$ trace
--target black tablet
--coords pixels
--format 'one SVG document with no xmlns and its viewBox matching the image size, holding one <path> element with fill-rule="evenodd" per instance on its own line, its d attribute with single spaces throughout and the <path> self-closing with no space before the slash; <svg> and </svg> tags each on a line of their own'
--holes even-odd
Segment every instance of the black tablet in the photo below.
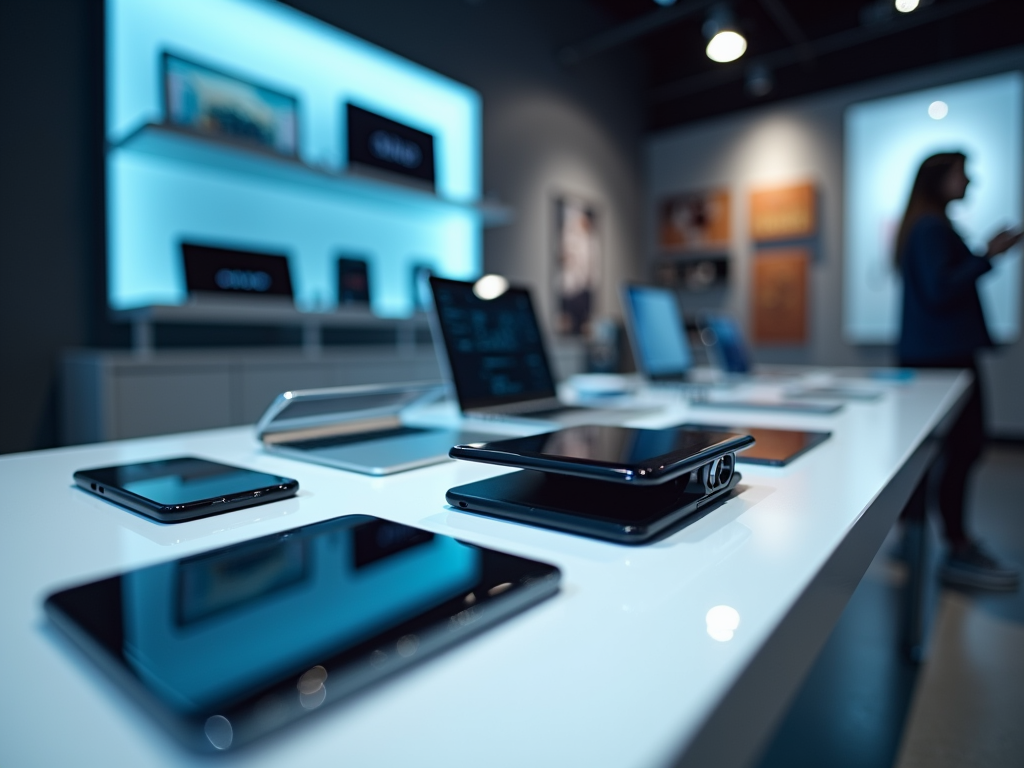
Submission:
<svg viewBox="0 0 1024 768">
<path fill-rule="evenodd" d="M 557 592 L 559 571 L 552 566 L 463 543 L 455 539 L 368 516 L 342 517 L 60 591 L 45 600 L 48 616 L 187 746 L 208 752 L 234 748 L 345 697 Z"/>
<path fill-rule="evenodd" d="M 448 454 L 453 458 L 574 476 L 586 479 L 634 485 L 657 485 L 683 476 L 720 458 L 745 449 L 755 442 L 752 437 L 731 431 L 671 428 L 654 430 L 602 425 L 587 425 L 562 429 L 555 432 L 483 443 L 472 443 L 454 446 Z"/>
<path fill-rule="evenodd" d="M 622 483 L 606 482 L 553 473 L 525 470 L 501 475 L 450 489 L 445 496 L 449 504 L 460 510 L 624 544 L 644 544 L 676 530 L 701 517 L 731 493 L 740 481 L 741 475 L 730 468 L 727 473 L 711 490 L 707 486 L 707 478 L 699 471 L 656 485 L 629 485 Z"/>
<path fill-rule="evenodd" d="M 80 488 L 164 523 L 177 523 L 294 496 L 300 487 L 295 479 L 218 463 L 195 457 L 176 457 L 155 461 L 82 470 L 74 472 L 74 481 Z"/>
<path fill-rule="evenodd" d="M 692 424 L 682 424 L 679 428 L 700 431 L 729 431 L 751 435 L 756 442 L 736 457 L 737 461 L 743 463 L 777 466 L 784 466 L 828 439 L 832 433 L 825 431 L 814 431 L 775 429 L 756 427 L 732 427 L 716 425 Z"/>
</svg>

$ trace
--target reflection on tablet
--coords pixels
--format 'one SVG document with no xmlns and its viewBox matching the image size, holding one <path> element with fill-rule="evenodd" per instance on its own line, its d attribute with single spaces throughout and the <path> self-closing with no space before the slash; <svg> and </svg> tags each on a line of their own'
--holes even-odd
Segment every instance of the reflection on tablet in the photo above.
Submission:
<svg viewBox="0 0 1024 768">
<path fill-rule="evenodd" d="M 554 567 L 467 544 L 451 538 L 368 516 L 356 515 L 338 518 L 67 589 L 51 595 L 45 604 L 49 617 L 188 746 L 210 752 L 240 745 L 366 686 L 556 592 L 559 572 Z"/>
<path fill-rule="evenodd" d="M 737 455 L 737 462 L 775 466 L 784 466 L 832 436 L 830 432 L 775 429 L 757 427 L 712 425 L 690 423 L 679 426 L 684 429 L 727 431 L 754 436 L 755 444 Z"/>
</svg>

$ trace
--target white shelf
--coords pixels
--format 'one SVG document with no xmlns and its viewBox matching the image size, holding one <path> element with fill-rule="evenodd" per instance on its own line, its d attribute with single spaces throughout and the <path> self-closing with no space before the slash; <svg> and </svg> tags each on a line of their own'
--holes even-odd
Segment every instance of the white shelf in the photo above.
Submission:
<svg viewBox="0 0 1024 768">
<path fill-rule="evenodd" d="M 253 147 L 199 135 L 162 124 L 146 124 L 110 146 L 113 151 L 126 150 L 220 170 L 261 180 L 329 193 L 340 198 L 374 199 L 398 207 L 440 211 L 468 211 L 479 215 L 484 226 L 499 226 L 511 222 L 513 213 L 509 207 L 494 203 L 467 203 L 448 200 L 433 192 L 397 181 L 390 181 L 345 171 L 340 172 L 315 166 Z"/>
<path fill-rule="evenodd" d="M 207 300 L 180 305 L 152 305 L 124 310 L 112 310 L 110 316 L 114 322 L 129 322 L 132 326 L 133 348 L 136 353 L 148 354 L 153 351 L 152 324 L 200 324 L 223 325 L 291 326 L 303 328 L 303 345 L 308 353 L 319 354 L 321 347 L 321 333 L 323 328 L 352 328 L 372 330 L 395 330 L 397 344 L 401 349 L 415 345 L 416 330 L 429 328 L 428 320 L 422 312 L 408 318 L 384 318 L 376 316 L 368 309 L 349 308 L 343 307 L 333 311 L 317 312 L 303 312 L 284 301 L 239 298 L 225 301 Z"/>
<path fill-rule="evenodd" d="M 146 322 L 167 324 L 266 325 L 374 328 L 391 329 L 412 325 L 426 327 L 428 322 L 422 313 L 409 318 L 385 318 L 374 315 L 369 309 L 363 309 L 343 307 L 333 311 L 311 312 L 300 311 L 291 303 L 240 298 L 232 301 L 202 301 L 178 305 L 152 305 L 123 310 L 112 310 L 112 320 L 124 322 Z"/>
</svg>

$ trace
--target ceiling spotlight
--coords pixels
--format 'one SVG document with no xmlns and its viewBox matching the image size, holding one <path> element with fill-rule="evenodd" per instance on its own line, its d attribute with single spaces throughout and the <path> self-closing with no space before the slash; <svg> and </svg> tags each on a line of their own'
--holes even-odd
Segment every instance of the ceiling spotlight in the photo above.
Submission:
<svg viewBox="0 0 1024 768">
<path fill-rule="evenodd" d="M 733 61 L 742 56 L 746 49 L 747 44 L 745 38 L 737 32 L 730 30 L 724 30 L 717 33 L 709 42 L 706 48 L 706 55 L 714 61 L 721 63 Z"/>
<path fill-rule="evenodd" d="M 940 120 L 947 116 L 948 112 L 948 105 L 942 101 L 938 100 L 931 103 L 928 108 L 928 115 L 935 120 Z"/>
<path fill-rule="evenodd" d="M 670 6 L 674 4 L 677 0 L 654 0 L 655 3 L 661 6 Z"/>
<path fill-rule="evenodd" d="M 711 60 L 722 63 L 736 60 L 745 52 L 747 45 L 746 39 L 738 32 L 729 7 L 724 4 L 718 4 L 711 9 L 703 26 L 704 35 L 709 39 L 706 49 L 706 54 Z"/>
<path fill-rule="evenodd" d="M 920 0 L 895 0 L 895 6 L 896 10 L 902 13 L 909 13 L 919 8 Z"/>
<path fill-rule="evenodd" d="M 769 69 L 762 64 L 754 64 L 747 69 L 745 85 L 748 93 L 756 97 L 761 97 L 766 95 L 774 88 L 774 83 L 772 75 Z"/>
</svg>

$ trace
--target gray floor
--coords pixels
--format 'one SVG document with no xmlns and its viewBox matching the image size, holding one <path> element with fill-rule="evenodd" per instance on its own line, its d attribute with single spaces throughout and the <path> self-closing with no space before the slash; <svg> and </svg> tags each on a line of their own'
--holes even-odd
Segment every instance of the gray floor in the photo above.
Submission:
<svg viewBox="0 0 1024 768">
<path fill-rule="evenodd" d="M 943 547 L 933 524 L 929 544 L 931 577 L 927 594 L 929 633 L 925 662 L 919 666 L 907 663 L 899 649 L 899 611 L 905 572 L 903 564 L 889 557 L 899 540 L 894 531 L 868 571 L 759 764 L 759 768 L 797 768 L 815 766 L 874 768 L 1024 767 L 1024 627 L 1024 590 L 1013 594 L 971 593 L 940 588 L 935 575 Z M 1002 560 L 1024 569 L 1024 447 L 1000 445 L 989 448 L 971 480 L 970 521 L 977 536 Z"/>
<path fill-rule="evenodd" d="M 1009 595 L 941 591 L 926 663 L 922 668 L 896 765 L 900 768 L 1024 767 L 1024 589 Z M 1024 449 L 990 449 L 974 479 L 971 494 L 973 523 L 978 534 L 1000 559 L 1013 564 L 1024 573 Z"/>
</svg>

